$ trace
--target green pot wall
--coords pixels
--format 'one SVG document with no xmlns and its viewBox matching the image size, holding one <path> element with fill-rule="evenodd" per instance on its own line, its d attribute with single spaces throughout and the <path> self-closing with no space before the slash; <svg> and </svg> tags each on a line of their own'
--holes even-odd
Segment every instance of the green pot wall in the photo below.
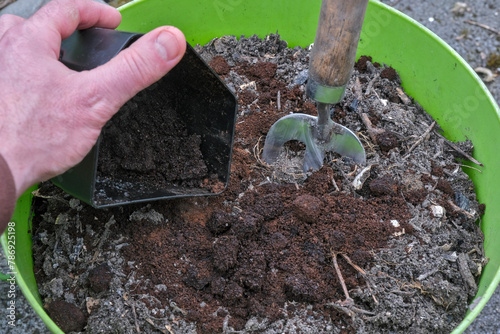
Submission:
<svg viewBox="0 0 500 334">
<path fill-rule="evenodd" d="M 500 144 L 500 136 L 491 135 L 500 133 L 500 111 L 494 100 L 480 79 L 461 57 L 438 37 L 417 22 L 395 10 L 375 1 L 371 1 L 368 7 L 357 55 L 371 55 L 374 60 L 394 67 L 399 73 L 406 92 L 413 97 L 436 119 L 448 138 L 455 141 L 471 139 L 475 146 L 474 157 L 484 164 L 480 172 L 473 169 L 466 169 L 476 186 L 479 201 L 486 204 L 486 211 L 481 224 L 485 237 L 485 251 L 491 262 L 484 268 L 475 302 L 478 304 L 466 317 L 453 333 L 461 333 L 474 319 L 494 292 L 500 280 L 500 243 L 495 242 L 500 235 L 500 206 L 495 206 L 500 200 L 500 180 L 495 170 L 500 164 L 500 155 L 495 153 Z M 203 44 L 214 38 L 227 34 L 239 36 L 257 34 L 262 37 L 270 33 L 278 32 L 292 47 L 298 45 L 305 47 L 313 42 L 316 29 L 321 0 L 254 0 L 250 1 L 236 0 L 144 0 L 130 3 L 120 8 L 123 18 L 119 29 L 136 32 L 146 32 L 160 25 L 174 25 L 183 30 L 190 45 Z M 28 231 L 31 197 L 27 192 L 20 200 L 13 219 L 16 223 L 18 282 L 24 294 L 51 331 L 61 332 L 44 312 L 33 275 L 31 256 L 31 241 Z M 1 241 L 5 248 L 5 235 Z"/>
</svg>

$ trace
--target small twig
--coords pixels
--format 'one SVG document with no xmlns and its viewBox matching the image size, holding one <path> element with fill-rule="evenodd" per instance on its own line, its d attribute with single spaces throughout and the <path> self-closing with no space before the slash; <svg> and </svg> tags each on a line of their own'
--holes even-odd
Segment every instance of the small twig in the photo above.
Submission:
<svg viewBox="0 0 500 334">
<path fill-rule="evenodd" d="M 355 306 L 351 306 L 350 309 L 358 313 L 374 316 L 375 314 L 375 313 L 359 308 Z"/>
<path fill-rule="evenodd" d="M 361 114 L 361 119 L 364 125 L 366 126 L 368 134 L 370 135 L 370 137 L 374 143 L 377 143 L 377 135 L 378 135 L 384 132 L 385 131 L 377 128 L 374 128 L 369 118 L 368 114 L 364 113 Z"/>
<path fill-rule="evenodd" d="M 360 102 L 363 98 L 363 97 L 361 85 L 359 78 L 360 77 L 356 77 L 356 78 L 355 82 L 354 87 L 356 97 Z"/>
<path fill-rule="evenodd" d="M 352 262 L 352 260 L 345 254 L 341 254 L 346 261 L 355 269 L 364 276 L 366 276 L 366 272 L 360 267 Z"/>
<path fill-rule="evenodd" d="M 476 73 L 485 75 L 481 78 L 484 82 L 488 83 L 494 81 L 496 76 L 490 69 L 483 67 L 476 67 L 474 70 Z"/>
<path fill-rule="evenodd" d="M 458 165 L 461 167 L 465 167 L 473 169 L 479 172 L 479 173 L 483 173 L 482 172 L 480 169 L 470 166 L 462 164 Z"/>
<path fill-rule="evenodd" d="M 342 254 L 343 258 L 356 270 L 362 275 L 365 280 L 365 281 L 374 301 L 377 305 L 379 303 L 372 291 L 369 280 L 365 271 L 360 267 L 352 262 L 352 261 L 346 254 Z"/>
<path fill-rule="evenodd" d="M 169 325 L 165 325 L 165 327 L 168 331 L 170 334 L 174 334 L 174 333 L 171 326 Z"/>
<path fill-rule="evenodd" d="M 137 332 L 137 333 L 141 333 L 139 325 L 138 326 L 137 316 L 134 304 L 132 303 L 131 305 L 134 318 L 135 327 Z"/>
<path fill-rule="evenodd" d="M 410 148 L 403 158 L 406 159 L 415 148 L 421 143 L 432 130 L 434 127 L 436 123 L 436 121 L 433 121 L 432 123 L 422 135 Z"/>
<path fill-rule="evenodd" d="M 469 20 L 464 20 L 464 22 L 469 24 L 477 26 L 494 33 L 498 35 L 500 35 L 500 31 L 493 28 L 489 26 L 475 21 Z"/>
<path fill-rule="evenodd" d="M 405 105 L 407 105 L 411 103 L 411 101 L 401 88 L 397 87 L 396 90 L 397 93 L 399 97 Z"/>
<path fill-rule="evenodd" d="M 468 292 L 470 296 L 474 296 L 477 293 L 478 287 L 470 270 L 467 261 L 468 256 L 464 253 L 460 253 L 457 260 L 460 274 L 469 287 L 469 291 Z"/>
<path fill-rule="evenodd" d="M 375 144 L 370 141 L 372 140 L 370 136 L 370 138 L 364 134 L 363 133 L 359 133 L 358 135 L 360 139 L 361 140 L 368 146 L 371 152 L 375 152 L 374 145 Z"/>
<path fill-rule="evenodd" d="M 281 105 L 280 96 L 281 94 L 279 90 L 278 89 L 277 96 L 277 110 L 280 111 L 281 111 Z"/>
<path fill-rule="evenodd" d="M 263 161 L 262 160 L 260 157 L 262 153 L 263 149 L 263 148 L 260 147 L 260 143 L 263 136 L 261 136 L 256 143 L 253 148 L 253 153 L 254 157 L 256 160 L 258 165 L 263 166 L 261 167 L 269 168 L 269 165 Z"/>
<path fill-rule="evenodd" d="M 415 294 L 415 291 L 406 291 L 396 290 L 392 290 L 388 292 L 392 293 L 405 296 L 411 296 Z"/>
<path fill-rule="evenodd" d="M 470 218 L 474 218 L 474 215 L 467 211 L 461 208 L 454 203 L 450 200 L 447 201 L 447 202 L 454 210 L 459 212 L 462 213 Z"/>
<path fill-rule="evenodd" d="M 332 250 L 331 253 L 334 266 L 336 272 L 344 292 L 345 298 L 346 296 L 346 301 L 351 300 L 352 300 L 349 295 L 349 293 L 342 275 L 337 261 L 337 253 Z"/>
<path fill-rule="evenodd" d="M 336 183 L 336 182 L 333 176 L 332 177 L 332 183 L 334 187 L 337 192 L 340 192 L 340 190 L 337 184 Z"/>
<path fill-rule="evenodd" d="M 469 154 L 464 151 L 460 148 L 454 143 L 445 138 L 444 136 L 439 133 L 435 131 L 433 132 L 442 138 L 443 138 L 448 145 L 467 159 L 472 162 L 482 167 L 484 167 L 484 165 L 480 162 L 474 158 Z"/>
<path fill-rule="evenodd" d="M 333 303 L 328 303 L 325 305 L 330 306 L 344 313 L 348 316 L 352 318 L 355 316 L 354 312 L 348 308 L 344 306 L 331 302 Z"/>
<path fill-rule="evenodd" d="M 367 315 L 373 316 L 376 314 L 375 313 L 359 308 L 355 306 L 347 306 L 347 307 L 338 303 L 335 303 L 331 302 L 333 303 L 328 303 L 325 305 L 333 307 L 339 311 L 343 312 L 347 315 L 352 318 L 355 316 L 354 312 Z"/>
<path fill-rule="evenodd" d="M 97 246 L 94 241 L 94 245 L 96 245 L 96 250 L 93 257 L 91 261 L 93 263 L 97 260 L 99 255 L 102 250 L 104 243 L 108 238 L 110 231 L 110 226 L 117 222 L 116 221 L 113 214 L 107 223 L 105 223 L 104 230 L 102 234 L 100 239 L 98 239 L 98 241 Z"/>
<path fill-rule="evenodd" d="M 435 268 L 430 271 L 420 275 L 420 276 L 417 277 L 417 280 L 420 281 L 421 281 L 434 274 L 440 270 L 439 268 Z"/>
<path fill-rule="evenodd" d="M 171 308 L 175 311 L 180 313 L 185 316 L 189 313 L 185 310 L 177 306 L 178 305 L 174 302 L 171 302 L 170 305 Z"/>
<path fill-rule="evenodd" d="M 371 80 L 367 86 L 367 88 L 365 92 L 365 96 L 369 96 L 370 93 L 373 85 L 375 81 L 379 78 L 379 74 L 377 73 L 373 79 Z"/>
</svg>

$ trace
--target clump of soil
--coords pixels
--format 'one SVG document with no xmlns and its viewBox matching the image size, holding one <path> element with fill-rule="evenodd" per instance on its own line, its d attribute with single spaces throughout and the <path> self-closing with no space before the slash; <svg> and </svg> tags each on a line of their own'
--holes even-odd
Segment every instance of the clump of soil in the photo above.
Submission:
<svg viewBox="0 0 500 334">
<path fill-rule="evenodd" d="M 482 248 L 483 236 L 476 222 L 485 208 L 476 201 L 473 184 L 461 169 L 461 162 L 430 116 L 403 91 L 396 71 L 388 66 L 373 63 L 369 57 L 362 57 L 357 63 L 344 100 L 331 110 L 332 119 L 358 133 L 367 152 L 367 166 L 360 166 L 331 152 L 320 171 L 302 173 L 303 145 L 293 142 L 284 146 L 278 165 L 270 166 L 261 161 L 260 155 L 266 133 L 272 124 L 281 117 L 294 112 L 316 114 L 315 104 L 305 96 L 309 50 L 298 47 L 291 49 L 275 34 L 263 39 L 225 36 L 196 49 L 237 95 L 240 104 L 229 186 L 221 196 L 182 199 L 96 210 L 65 194 L 48 183 L 42 184 L 34 203 L 33 244 L 35 273 L 41 294 L 46 304 L 63 301 L 75 305 L 87 318 L 85 332 L 204 333 L 277 333 L 290 332 L 313 333 L 378 333 L 383 332 L 448 333 L 461 322 L 475 293 L 482 267 L 487 262 Z M 470 153 L 471 143 L 461 143 L 460 148 Z"/>
</svg>

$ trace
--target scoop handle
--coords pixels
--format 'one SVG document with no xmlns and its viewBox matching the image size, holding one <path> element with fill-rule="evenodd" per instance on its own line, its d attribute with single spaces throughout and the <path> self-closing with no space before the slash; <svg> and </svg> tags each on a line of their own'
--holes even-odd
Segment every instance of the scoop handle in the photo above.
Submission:
<svg viewBox="0 0 500 334">
<path fill-rule="evenodd" d="M 354 63 L 361 30 L 367 6 L 369 0 L 323 0 L 322 2 L 317 31 L 314 44 L 310 58 L 307 92 L 309 96 L 318 102 L 330 104 L 338 103 L 343 97 L 346 85 L 350 77 Z"/>
</svg>

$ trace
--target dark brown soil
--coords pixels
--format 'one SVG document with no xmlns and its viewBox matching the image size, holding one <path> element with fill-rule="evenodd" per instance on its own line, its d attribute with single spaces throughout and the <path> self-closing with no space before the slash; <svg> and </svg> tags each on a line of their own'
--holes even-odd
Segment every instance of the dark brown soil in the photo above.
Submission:
<svg viewBox="0 0 500 334">
<path fill-rule="evenodd" d="M 182 118 L 173 110 L 165 108 L 157 101 L 147 99 L 147 90 L 141 92 L 133 99 L 123 106 L 120 110 L 104 128 L 99 153 L 97 169 L 99 180 L 110 179 L 141 184 L 146 188 L 163 189 L 169 188 L 174 186 L 195 188 L 200 186 L 207 177 L 208 171 L 200 149 L 201 139 L 197 134 L 189 134 Z"/>
<path fill-rule="evenodd" d="M 63 301 L 54 301 L 45 306 L 47 312 L 53 320 L 63 332 L 67 333 L 72 332 L 78 332 L 82 331 L 85 327 L 87 322 L 87 317 L 78 307 L 73 304 Z"/>
<path fill-rule="evenodd" d="M 238 41 L 230 36 L 216 39 L 199 51 L 237 94 L 240 105 L 229 185 L 221 196 L 173 200 L 96 211 L 45 183 L 35 201 L 34 266 L 41 293 L 46 302 L 65 300 L 89 314 L 86 332 L 133 332 L 138 328 L 147 333 L 218 333 L 235 331 L 265 333 L 299 332 L 304 333 L 369 333 L 380 332 L 447 333 L 462 320 L 485 260 L 482 250 L 482 235 L 475 222 L 484 210 L 475 200 L 472 183 L 460 169 L 448 147 L 432 133 L 408 154 L 411 146 L 430 124 L 431 118 L 417 105 L 403 103 L 410 97 L 397 95 L 398 75 L 392 68 L 372 63 L 369 57 L 360 58 L 345 100 L 332 110 L 332 118 L 359 133 L 367 151 L 367 166 L 359 166 L 332 153 L 319 171 L 304 175 L 299 161 L 304 146 L 296 142 L 286 146 L 282 165 L 269 166 L 260 161 L 260 150 L 269 127 L 279 118 L 292 112 L 316 113 L 315 105 L 304 96 L 304 69 L 307 65 L 308 52 L 300 48 L 290 49 L 274 34 L 263 40 L 253 37 Z M 156 168 L 153 162 L 150 167 L 137 167 L 133 173 Z M 181 164 L 192 164 L 189 156 L 179 157 Z M 136 120 L 136 126 L 135 130 L 144 130 L 142 120 Z M 360 121 L 364 112 L 372 125 Z M 166 178 L 161 169 L 158 174 L 162 181 Z M 442 216 L 437 207 L 447 210 Z"/>
</svg>

